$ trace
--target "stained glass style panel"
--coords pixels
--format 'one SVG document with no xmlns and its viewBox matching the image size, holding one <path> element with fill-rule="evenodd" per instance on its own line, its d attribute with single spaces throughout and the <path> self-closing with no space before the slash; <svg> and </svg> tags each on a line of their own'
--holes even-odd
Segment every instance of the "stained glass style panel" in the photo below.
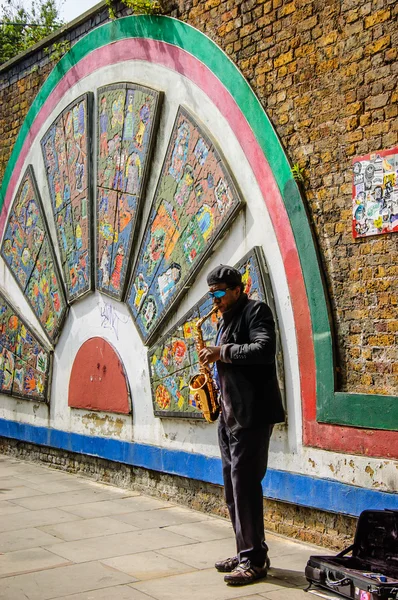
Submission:
<svg viewBox="0 0 398 600">
<path fill-rule="evenodd" d="M 70 105 L 58 116 L 41 141 L 59 247 L 68 301 L 72 302 L 92 289 L 91 197 L 90 182 L 90 149 L 91 145 L 90 124 L 90 115 L 92 100 L 92 94 L 85 94 Z"/>
<path fill-rule="evenodd" d="M 97 218 L 97 289 L 121 301 L 125 289 L 137 222 L 139 217 L 146 180 L 160 108 L 161 93 L 148 88 L 132 84 L 119 84 L 98 89 L 98 115 L 97 200 L 96 204 Z"/>
<path fill-rule="evenodd" d="M 165 318 L 196 274 L 215 242 L 219 240 L 242 205 L 242 201 L 228 172 L 225 162 L 204 129 L 187 110 L 179 107 L 144 236 L 126 295 L 126 301 L 136 323 L 139 332 L 144 342 L 150 343 Z"/>
<path fill-rule="evenodd" d="M 196 406 L 194 398 L 189 392 L 189 382 L 192 376 L 199 371 L 198 358 L 193 334 L 195 321 L 208 313 L 212 307 L 212 300 L 206 294 L 148 353 L 154 412 L 155 416 L 168 417 L 180 417 L 202 419 L 202 414 Z M 275 309 L 270 281 L 261 248 L 255 246 L 236 266 L 241 273 L 245 291 L 251 299 L 265 301 L 272 309 L 275 317 Z M 217 313 L 210 316 L 202 326 L 202 331 L 205 342 L 211 345 L 215 342 L 218 318 Z M 283 394 L 284 389 L 283 366 L 283 360 L 278 328 L 276 323 L 277 337 L 277 355 L 278 377 Z"/>
<path fill-rule="evenodd" d="M 1 248 L 1 254 L 32 308 L 51 343 L 55 344 L 61 330 L 62 324 L 67 312 L 67 305 L 60 276 L 46 222 L 32 167 L 28 166 L 16 195 L 6 228 Z"/>
<path fill-rule="evenodd" d="M 21 398 L 39 401 L 48 401 L 50 387 L 49 382 L 52 354 L 40 341 L 9 301 L 0 292 L 0 392 Z"/>
</svg>

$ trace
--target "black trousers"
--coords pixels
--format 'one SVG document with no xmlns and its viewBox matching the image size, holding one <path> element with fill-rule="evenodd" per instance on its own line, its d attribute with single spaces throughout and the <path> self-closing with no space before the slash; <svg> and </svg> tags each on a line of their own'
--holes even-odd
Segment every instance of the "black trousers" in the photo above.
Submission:
<svg viewBox="0 0 398 600">
<path fill-rule="evenodd" d="M 227 427 L 221 414 L 219 421 L 218 435 L 222 461 L 225 497 L 236 538 L 237 553 L 240 562 L 249 558 L 253 565 L 262 567 L 265 562 L 268 550 L 264 536 L 262 480 L 266 473 L 270 438 L 272 433 L 273 425 L 266 425 L 261 429 L 241 429 L 234 433 Z"/>
</svg>

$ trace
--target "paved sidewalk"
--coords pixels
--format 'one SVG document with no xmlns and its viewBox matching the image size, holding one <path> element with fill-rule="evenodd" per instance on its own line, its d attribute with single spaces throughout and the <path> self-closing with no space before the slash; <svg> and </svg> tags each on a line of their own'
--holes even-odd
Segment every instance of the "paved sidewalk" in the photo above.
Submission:
<svg viewBox="0 0 398 600">
<path fill-rule="evenodd" d="M 267 579 L 240 588 L 228 587 L 213 567 L 215 560 L 234 555 L 234 539 L 231 526 L 227 521 L 132 491 L 97 483 L 79 476 L 0 455 L 0 600 L 220 600 L 236 598 L 243 600 L 310 600 L 302 590 L 306 586 L 303 571 L 309 555 L 316 552 L 316 548 L 274 535 L 267 534 L 272 566 Z"/>
</svg>

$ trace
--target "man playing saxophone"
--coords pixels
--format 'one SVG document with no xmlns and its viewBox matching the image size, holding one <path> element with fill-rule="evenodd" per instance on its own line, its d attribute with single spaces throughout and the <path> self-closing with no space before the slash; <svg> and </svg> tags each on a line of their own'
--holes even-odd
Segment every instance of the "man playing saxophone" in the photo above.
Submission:
<svg viewBox="0 0 398 600">
<path fill-rule="evenodd" d="M 221 315 L 215 345 L 202 348 L 199 353 L 200 361 L 205 365 L 214 363 L 214 377 L 221 393 L 221 412 L 218 428 L 218 437 L 222 461 L 225 496 L 236 539 L 237 555 L 215 563 L 216 570 L 226 573 L 224 579 L 228 585 L 244 585 L 266 576 L 270 565 L 264 535 L 262 481 L 267 469 L 269 442 L 274 424 L 285 420 L 277 378 L 275 358 L 276 346 L 275 325 L 271 310 L 267 304 L 249 299 L 244 292 L 240 272 L 231 266 L 220 265 L 208 274 L 207 279 L 210 294 Z"/>
</svg>

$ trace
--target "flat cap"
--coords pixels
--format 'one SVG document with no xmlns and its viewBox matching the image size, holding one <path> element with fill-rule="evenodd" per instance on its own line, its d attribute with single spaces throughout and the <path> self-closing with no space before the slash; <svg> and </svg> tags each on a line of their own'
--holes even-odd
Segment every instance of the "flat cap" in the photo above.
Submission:
<svg viewBox="0 0 398 600">
<path fill-rule="evenodd" d="M 207 276 L 207 283 L 209 286 L 216 285 L 220 283 L 224 283 L 231 286 L 237 286 L 241 285 L 242 281 L 242 277 L 239 271 L 233 267 L 226 265 L 220 265 L 212 270 Z"/>
</svg>

